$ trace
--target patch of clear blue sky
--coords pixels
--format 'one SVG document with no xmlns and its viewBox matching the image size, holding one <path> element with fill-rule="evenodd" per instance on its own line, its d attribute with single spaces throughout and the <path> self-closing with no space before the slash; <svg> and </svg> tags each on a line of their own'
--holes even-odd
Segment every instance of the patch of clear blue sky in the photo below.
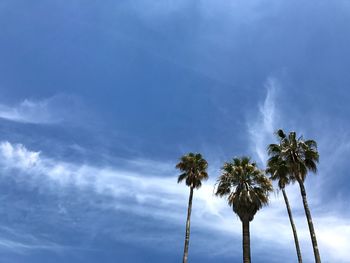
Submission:
<svg viewBox="0 0 350 263">
<path fill-rule="evenodd" d="M 71 109 L 71 115 L 77 115 L 72 122 L 62 126 L 23 124 L 0 120 L 0 139 L 23 143 L 32 149 L 44 151 L 48 155 L 69 161 L 88 161 L 96 164 L 116 162 L 116 158 L 145 158 L 171 162 L 187 151 L 201 151 L 212 159 L 226 160 L 234 155 L 250 154 L 248 147 L 247 118 L 253 118 L 258 110 L 258 103 L 263 100 L 266 93 L 264 84 L 269 77 L 278 79 L 281 89 L 277 102 L 281 111 L 299 127 L 303 127 L 309 136 L 317 138 L 321 127 L 336 125 L 344 133 L 350 126 L 345 122 L 349 116 L 350 56 L 350 4 L 346 1 L 243 1 L 148 1 L 33 1 L 1 0 L 0 5 L 0 87 L 2 104 L 13 105 L 25 99 L 39 100 L 59 95 L 69 96 L 80 102 Z M 30 232 L 45 233 L 54 225 L 58 225 L 57 231 L 51 233 L 56 241 L 70 246 L 85 240 L 87 249 L 77 250 L 72 249 L 31 251 L 21 254 L 0 250 L 1 256 L 8 262 L 119 262 L 178 262 L 182 244 L 182 227 L 177 239 L 168 240 L 171 250 L 164 251 L 139 244 L 116 241 L 97 227 L 98 234 L 93 238 L 84 231 L 73 230 L 73 238 L 68 225 L 62 225 L 55 211 L 49 211 L 52 196 L 29 189 L 25 193 L 23 187 L 2 178 L 0 188 L 6 209 L 1 209 L 1 223 L 16 228 L 33 228 Z M 115 227 L 119 224 L 127 228 L 127 218 L 132 217 L 133 226 L 146 222 L 138 217 L 103 211 L 102 226 Z M 193 262 L 232 262 L 232 258 L 240 258 L 239 254 L 209 257 L 197 248 L 192 258 Z M 66 195 L 64 200 L 74 200 L 72 211 L 89 214 L 75 198 L 74 189 L 72 195 Z M 98 213 L 93 213 L 82 225 L 93 227 Z M 73 143 L 90 150 L 85 152 L 70 148 Z M 337 178 L 345 187 L 349 182 L 344 175 Z M 145 226 L 147 234 L 158 230 Z M 345 170 L 344 166 L 337 168 L 342 175 Z"/>
</svg>

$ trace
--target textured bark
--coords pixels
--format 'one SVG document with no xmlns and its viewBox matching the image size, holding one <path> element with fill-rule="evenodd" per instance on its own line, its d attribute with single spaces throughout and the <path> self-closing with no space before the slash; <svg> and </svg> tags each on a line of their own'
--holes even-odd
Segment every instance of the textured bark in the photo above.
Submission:
<svg viewBox="0 0 350 263">
<path fill-rule="evenodd" d="M 250 224 L 249 220 L 244 220 L 242 221 L 243 235 L 243 262 L 245 263 L 249 263 L 251 262 L 250 245 L 250 235 L 249 224 Z"/>
<path fill-rule="evenodd" d="M 289 203 L 287 195 L 284 188 L 282 191 L 286 206 L 288 212 L 289 218 L 293 233 L 295 244 L 298 260 L 299 263 L 302 263 L 302 258 L 299 243 L 296 229 L 292 215 L 291 209 Z"/>
<path fill-rule="evenodd" d="M 303 183 L 299 178 L 298 182 L 299 184 L 302 197 L 304 208 L 307 219 L 308 224 L 311 238 L 312 242 L 315 259 L 315 262 L 317 263 L 321 263 L 320 255 L 319 253 L 316 236 L 314 228 L 310 210 L 308 205 L 305 188 Z"/>
<path fill-rule="evenodd" d="M 190 192 L 188 206 L 187 218 L 186 225 L 186 231 L 184 248 L 183 263 L 187 263 L 188 259 L 188 251 L 190 235 L 190 221 L 192 206 L 193 192 L 193 188 L 191 185 L 190 190 Z"/>
</svg>

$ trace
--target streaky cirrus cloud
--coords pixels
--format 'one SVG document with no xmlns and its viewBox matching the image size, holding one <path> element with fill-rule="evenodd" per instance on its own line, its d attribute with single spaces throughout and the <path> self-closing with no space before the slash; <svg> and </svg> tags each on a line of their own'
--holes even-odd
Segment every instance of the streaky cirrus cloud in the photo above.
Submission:
<svg viewBox="0 0 350 263">
<path fill-rule="evenodd" d="M 19 254 L 23 254 L 25 255 L 34 251 L 40 251 L 44 250 L 59 253 L 66 250 L 81 250 L 86 248 L 66 246 L 57 243 L 52 241 L 48 236 L 44 237 L 42 236 L 38 237 L 38 235 L 26 233 L 22 230 L 18 230 L 12 227 L 7 227 L 2 225 L 0 228 L 0 236 L 1 234 L 0 243 L 0 251 L 11 252 Z"/>
<path fill-rule="evenodd" d="M 248 128 L 248 132 L 250 136 L 251 140 L 251 150 L 257 157 L 260 163 L 264 165 L 267 159 L 267 153 L 266 148 L 268 144 L 274 141 L 274 133 L 278 127 L 279 118 L 275 103 L 276 98 L 279 87 L 280 84 L 276 78 L 271 77 L 266 80 L 265 87 L 267 92 L 263 103 L 259 104 L 259 111 L 256 119 L 249 119 L 247 123 Z"/>
<path fill-rule="evenodd" d="M 38 99 L 25 99 L 18 103 L 12 105 L 8 105 L 0 103 L 0 119 L 3 119 L 11 121 L 20 123 L 39 124 L 55 124 L 71 120 L 75 115 L 81 113 L 80 108 L 81 106 L 79 102 L 76 98 L 72 96 L 62 95 L 55 95 L 55 96 L 47 98 L 36 100 Z"/>
</svg>

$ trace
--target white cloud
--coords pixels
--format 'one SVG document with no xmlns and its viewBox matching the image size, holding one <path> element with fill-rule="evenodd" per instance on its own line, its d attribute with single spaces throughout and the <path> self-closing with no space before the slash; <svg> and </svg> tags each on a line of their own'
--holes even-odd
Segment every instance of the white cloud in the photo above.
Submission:
<svg viewBox="0 0 350 263">
<path fill-rule="evenodd" d="M 276 111 L 275 100 L 276 95 L 279 84 L 277 80 L 273 78 L 269 78 L 266 83 L 265 86 L 267 93 L 266 97 L 263 104 L 259 105 L 259 111 L 257 119 L 251 120 L 251 118 L 248 122 L 248 130 L 251 140 L 252 153 L 256 154 L 261 164 L 265 164 L 267 159 L 267 155 L 266 148 L 268 144 L 274 141 L 273 134 L 276 131 L 277 127 L 278 116 Z"/>
<path fill-rule="evenodd" d="M 36 102 L 28 100 L 25 100 L 20 103 L 11 107 L 12 106 L 8 106 L 0 104 L 0 118 L 17 122 L 28 123 L 50 123 L 55 121 L 52 120 L 48 110 L 48 101 L 40 101 Z"/>
<path fill-rule="evenodd" d="M 10 105 L 0 104 L 0 118 L 15 122 L 23 123 L 42 124 L 52 124 L 61 122 L 66 120 L 72 117 L 72 113 L 75 112 L 76 113 L 78 109 L 78 102 L 72 97 L 65 96 L 61 95 L 57 95 L 52 97 L 40 100 L 36 100 L 26 99 L 14 105 Z"/>
<path fill-rule="evenodd" d="M 10 167 L 15 167 L 20 168 L 26 170 L 31 168 L 35 166 L 39 161 L 39 152 L 28 151 L 22 144 L 13 145 L 8 142 L 1 142 L 0 145 L 0 151 L 2 158 L 2 163 L 7 166 Z"/>
</svg>

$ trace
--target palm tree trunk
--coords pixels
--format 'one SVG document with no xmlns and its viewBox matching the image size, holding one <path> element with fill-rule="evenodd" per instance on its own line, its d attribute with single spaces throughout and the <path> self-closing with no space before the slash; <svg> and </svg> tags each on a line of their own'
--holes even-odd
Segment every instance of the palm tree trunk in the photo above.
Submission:
<svg viewBox="0 0 350 263">
<path fill-rule="evenodd" d="M 321 263 L 320 255 L 319 253 L 316 236 L 314 228 L 310 210 L 308 205 L 305 188 L 303 183 L 299 178 L 298 182 L 299 184 L 302 197 L 304 208 L 307 219 L 308 224 L 312 242 L 314 252 L 315 260 L 316 263 Z"/>
<path fill-rule="evenodd" d="M 243 235 L 243 262 L 245 263 L 249 263 L 251 262 L 250 245 L 250 239 L 249 220 L 244 220 L 242 221 Z"/>
<path fill-rule="evenodd" d="M 291 210 L 288 199 L 287 195 L 284 188 L 282 188 L 282 191 L 284 199 L 288 213 L 290 222 L 292 228 L 295 244 L 298 260 L 299 263 L 302 263 L 302 258 L 299 243 L 296 229 L 293 218 Z"/>
<path fill-rule="evenodd" d="M 187 263 L 188 257 L 188 252 L 190 233 L 190 221 L 192 206 L 193 192 L 193 188 L 191 185 L 190 190 L 190 192 L 188 206 L 187 218 L 186 225 L 186 231 L 184 248 L 183 263 Z"/>
</svg>

